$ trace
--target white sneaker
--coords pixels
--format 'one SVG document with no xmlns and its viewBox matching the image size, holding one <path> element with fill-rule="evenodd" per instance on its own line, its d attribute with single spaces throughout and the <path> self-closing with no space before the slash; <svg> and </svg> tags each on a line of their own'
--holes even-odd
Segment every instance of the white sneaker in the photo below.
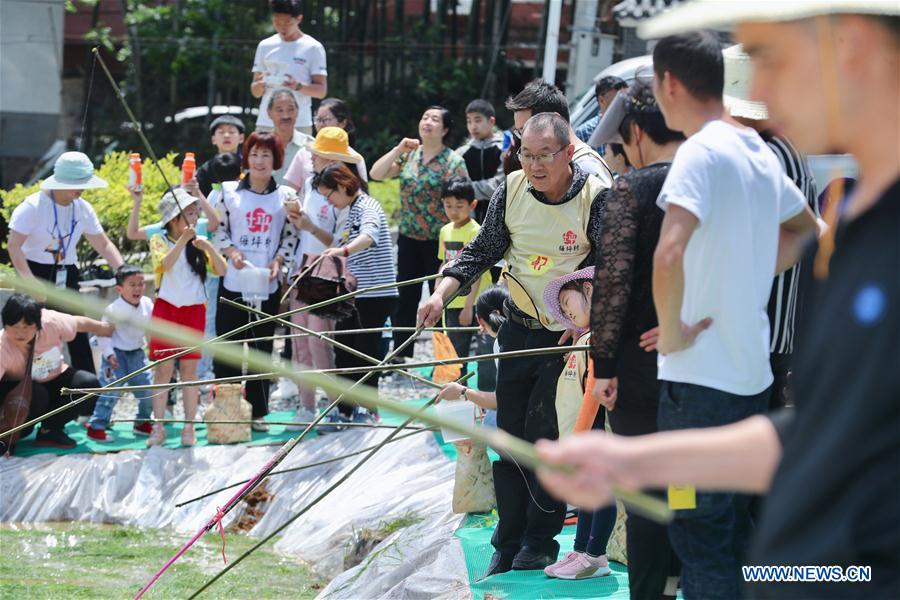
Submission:
<svg viewBox="0 0 900 600">
<path fill-rule="evenodd" d="M 297 409 L 293 422 L 298 424 L 285 426 L 287 431 L 301 431 L 305 429 L 307 424 L 313 421 L 317 417 L 317 413 L 311 409 L 302 406 Z"/>
<path fill-rule="evenodd" d="M 262 419 L 257 419 L 252 421 L 251 427 L 253 431 L 260 432 L 269 432 L 270 426 Z"/>
<path fill-rule="evenodd" d="M 82 427 L 86 425 L 91 419 L 91 415 L 79 415 L 76 419 L 75 423 L 78 427 Z"/>
<path fill-rule="evenodd" d="M 270 401 L 284 400 L 288 400 L 299 396 L 299 390 L 295 382 L 289 379 L 284 378 L 280 378 L 274 390 L 270 391 Z"/>
</svg>

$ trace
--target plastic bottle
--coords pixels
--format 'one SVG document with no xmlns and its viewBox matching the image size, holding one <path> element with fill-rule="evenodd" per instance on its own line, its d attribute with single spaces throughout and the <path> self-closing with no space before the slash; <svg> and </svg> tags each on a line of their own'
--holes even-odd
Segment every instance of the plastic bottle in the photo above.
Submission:
<svg viewBox="0 0 900 600">
<path fill-rule="evenodd" d="M 130 153 L 129 176 L 129 187 L 135 187 L 137 191 L 142 191 L 142 167 L 141 158 L 139 153 Z"/>
<path fill-rule="evenodd" d="M 186 152 L 182 165 L 182 184 L 187 184 L 194 176 L 196 166 L 195 155 L 191 152 Z"/>
</svg>

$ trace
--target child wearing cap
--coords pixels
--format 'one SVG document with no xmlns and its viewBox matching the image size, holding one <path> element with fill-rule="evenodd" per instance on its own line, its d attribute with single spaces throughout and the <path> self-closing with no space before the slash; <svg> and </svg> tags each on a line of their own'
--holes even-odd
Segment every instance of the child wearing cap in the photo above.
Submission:
<svg viewBox="0 0 900 600">
<path fill-rule="evenodd" d="M 600 404 L 592 397 L 593 371 L 590 356 L 585 352 L 573 352 L 566 356 L 566 363 L 557 383 L 556 408 L 560 439 L 575 432 L 604 428 L 605 412 L 599 410 Z M 580 510 L 579 514 L 573 551 L 544 570 L 546 576 L 570 580 L 600 577 L 610 574 L 606 552 L 606 544 L 615 524 L 616 510 L 615 505 L 592 512 Z M 588 345 L 590 341 L 590 311 L 595 267 L 588 267 L 552 280 L 544 290 L 544 303 L 554 318 L 568 328 L 580 332 L 575 345 Z"/>
<path fill-rule="evenodd" d="M 211 122 L 209 128 L 212 144 L 217 148 L 217 156 L 226 153 L 237 153 L 244 140 L 244 123 L 237 117 L 229 114 L 225 114 L 218 117 Z M 204 196 L 209 196 L 217 180 L 215 176 L 213 163 L 215 157 L 204 163 L 198 168 L 195 176 L 200 189 Z"/>
<path fill-rule="evenodd" d="M 205 328 L 206 312 L 205 278 L 208 270 L 221 277 L 227 269 L 225 260 L 206 238 L 198 235 L 195 228 L 199 215 L 198 199 L 179 187 L 165 193 L 159 204 L 163 232 L 153 234 L 149 241 L 156 277 L 157 297 L 151 317 L 180 325 L 202 334 Z M 198 351 L 179 356 L 179 369 L 182 381 L 196 380 L 198 362 L 202 354 Z M 167 358 L 179 344 L 157 337 L 150 337 L 150 359 L 155 360 Z M 195 386 L 183 389 L 185 420 L 192 421 L 196 415 L 199 393 Z M 156 366 L 153 378 L 158 382 L 170 382 L 175 366 L 173 361 L 163 361 Z M 165 414 L 167 390 L 160 390 L 153 397 L 154 418 L 161 419 Z M 164 425 L 156 423 L 147 442 L 147 446 L 162 445 L 166 436 Z M 182 445 L 189 446 L 197 442 L 192 423 L 183 426 L 181 439 Z"/>
</svg>

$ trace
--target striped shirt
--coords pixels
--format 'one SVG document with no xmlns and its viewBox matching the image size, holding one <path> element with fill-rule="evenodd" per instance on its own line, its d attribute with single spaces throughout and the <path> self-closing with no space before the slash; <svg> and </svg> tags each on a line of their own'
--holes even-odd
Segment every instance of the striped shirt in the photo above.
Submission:
<svg viewBox="0 0 900 600">
<path fill-rule="evenodd" d="M 800 274 L 801 264 L 798 263 L 779 275 L 775 279 L 768 305 L 768 313 L 771 331 L 770 354 L 789 354 L 793 352 L 794 333 L 797 305 L 799 300 Z M 805 157 L 801 156 L 789 141 L 783 137 L 763 135 L 766 142 L 778 158 L 786 174 L 797 186 L 807 200 L 809 206 L 816 216 L 820 216 L 815 182 Z"/>
<path fill-rule="evenodd" d="M 379 202 L 362 192 L 351 205 L 342 231 L 339 237 L 341 246 L 345 246 L 364 233 L 375 242 L 364 251 L 351 254 L 346 261 L 350 271 L 357 278 L 358 290 L 384 284 L 396 283 L 396 271 L 392 249 L 392 242 L 385 214 Z M 387 297 L 398 296 L 397 287 L 383 290 L 362 293 L 358 297 Z"/>
</svg>

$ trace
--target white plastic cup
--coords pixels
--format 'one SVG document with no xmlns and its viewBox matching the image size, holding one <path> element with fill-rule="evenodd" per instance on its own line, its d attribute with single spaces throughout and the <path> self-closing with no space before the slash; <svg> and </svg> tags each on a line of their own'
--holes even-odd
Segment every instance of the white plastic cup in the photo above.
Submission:
<svg viewBox="0 0 900 600">
<path fill-rule="evenodd" d="M 264 301 L 269 297 L 269 269 L 264 267 L 255 267 L 248 263 L 244 268 L 237 271 L 242 298 L 245 302 Z"/>
<path fill-rule="evenodd" d="M 438 415 L 444 418 L 456 421 L 463 425 L 471 426 L 475 426 L 475 406 L 470 402 L 463 400 L 446 400 L 436 404 L 435 409 Z M 446 429 L 442 426 L 441 430 L 442 436 L 445 442 L 452 442 L 461 441 L 469 439 L 468 437 Z"/>
</svg>

